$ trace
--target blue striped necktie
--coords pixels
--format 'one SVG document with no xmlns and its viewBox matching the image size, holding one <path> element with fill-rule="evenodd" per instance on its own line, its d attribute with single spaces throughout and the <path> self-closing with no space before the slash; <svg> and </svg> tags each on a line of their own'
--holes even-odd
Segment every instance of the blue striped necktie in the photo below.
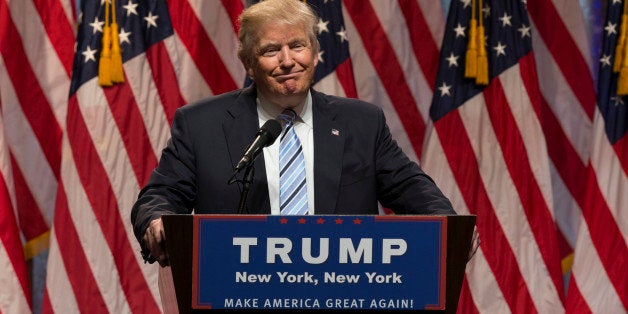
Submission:
<svg viewBox="0 0 628 314">
<path fill-rule="evenodd" d="M 306 177 L 304 156 L 301 144 L 294 130 L 293 125 L 296 114 L 292 109 L 286 109 L 277 117 L 285 122 L 284 132 L 281 139 L 280 146 L 280 209 L 282 215 L 304 215 L 308 214 L 308 207 Z"/>
</svg>

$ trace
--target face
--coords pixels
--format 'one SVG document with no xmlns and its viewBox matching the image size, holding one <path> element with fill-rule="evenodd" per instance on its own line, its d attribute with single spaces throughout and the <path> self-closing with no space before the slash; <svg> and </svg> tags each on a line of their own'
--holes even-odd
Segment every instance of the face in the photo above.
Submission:
<svg viewBox="0 0 628 314">
<path fill-rule="evenodd" d="M 305 98 L 313 78 L 315 68 L 319 57 L 314 53 L 306 32 L 303 28 L 274 23 L 270 23 L 263 26 L 259 31 L 259 41 L 255 49 L 252 63 L 247 70 L 248 74 L 253 78 L 260 93 L 268 100 L 283 108 L 290 108 L 300 105 Z"/>
</svg>

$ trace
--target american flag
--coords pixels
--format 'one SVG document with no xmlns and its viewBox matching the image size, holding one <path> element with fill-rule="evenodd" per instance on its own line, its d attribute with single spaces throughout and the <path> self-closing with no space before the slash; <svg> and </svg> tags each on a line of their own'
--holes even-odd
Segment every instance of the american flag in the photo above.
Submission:
<svg viewBox="0 0 628 314">
<path fill-rule="evenodd" d="M 41 304 L 41 294 L 34 294 L 31 298 L 31 289 L 41 291 L 45 274 L 46 253 L 53 217 L 58 180 L 60 176 L 61 147 L 75 36 L 73 28 L 75 12 L 72 1 L 18 1 L 0 0 L 0 165 L 1 178 L 0 191 L 0 288 L 0 313 L 27 313 L 38 308 L 34 303 Z M 32 274 L 32 286 L 28 281 Z"/>
<path fill-rule="evenodd" d="M 591 125 L 591 140 L 588 164 L 581 174 L 586 180 L 585 192 L 580 200 L 582 211 L 583 222 L 578 226 L 573 265 L 568 292 L 567 311 L 616 312 L 626 312 L 628 308 L 628 222 L 628 138 L 627 133 L 628 123 L 627 97 L 618 95 L 618 73 L 613 72 L 613 64 L 620 56 L 616 55 L 616 46 L 627 49 L 624 43 L 619 43 L 619 38 L 627 35 L 625 27 L 621 27 L 622 23 L 628 23 L 628 3 L 615 0 L 609 0 L 607 4 L 607 14 L 604 26 L 602 53 L 599 60 L 599 68 L 597 106 L 590 109 Z M 603 295 L 599 291 L 606 291 Z"/>
<path fill-rule="evenodd" d="M 611 103 L 600 100 L 607 82 L 604 77 L 604 58 L 614 52 L 606 46 L 600 60 L 594 57 L 595 29 L 600 26 L 611 41 L 618 39 L 620 21 L 595 21 L 604 0 L 593 0 L 583 7 L 574 0 L 490 0 L 452 0 L 447 21 L 440 0 L 329 0 L 309 1 L 320 13 L 319 34 L 322 47 L 315 88 L 324 92 L 363 99 L 382 106 L 393 134 L 404 151 L 428 172 L 451 199 L 458 213 L 477 213 L 482 245 L 468 266 L 458 311 L 478 313 L 526 312 L 627 312 L 627 230 L 626 136 L 621 134 L 609 141 L 604 117 L 626 115 L 612 87 L 606 94 Z M 166 143 L 174 110 L 182 104 L 242 87 L 246 76 L 237 56 L 237 17 L 248 1 L 157 0 L 115 0 L 126 82 L 102 89 L 96 76 L 105 17 L 104 0 L 83 0 L 78 15 L 73 10 L 73 0 L 0 0 L 0 174 L 0 231 L 0 313 L 47 312 L 163 312 L 158 285 L 158 265 L 143 264 L 129 221 L 130 208 Z M 465 65 L 464 49 L 469 35 L 470 7 L 481 2 L 492 82 L 481 88 L 456 77 Z M 34 276 L 32 298 L 24 258 L 47 258 L 47 279 Z M 608 8 L 621 10 L 622 1 L 608 0 Z M 597 66 L 601 71 L 597 96 L 594 84 Z M 447 92 L 458 100 L 449 103 Z"/>
<path fill-rule="evenodd" d="M 453 198 L 454 207 L 458 213 L 477 215 L 477 225 L 481 240 L 481 248 L 468 265 L 460 306 L 468 310 L 474 302 L 478 311 L 507 312 L 514 309 L 526 313 L 563 311 L 563 285 L 556 228 L 553 221 L 551 195 L 551 177 L 547 147 L 540 120 L 541 100 L 532 45 L 531 28 L 525 5 L 519 1 L 500 1 L 485 1 L 484 11 L 474 6 L 477 1 L 453 2 L 448 16 L 430 115 L 435 131 L 426 139 L 427 147 L 423 158 L 426 168 L 438 171 L 438 182 L 445 185 L 445 194 Z M 477 37 L 485 37 L 486 45 L 477 44 L 477 49 L 486 49 L 489 80 L 486 86 L 478 84 L 475 78 L 465 78 L 465 66 L 476 62 L 480 68 L 480 61 L 467 53 L 468 42 L 476 40 L 470 31 L 472 15 L 487 30 L 483 33 L 477 27 Z M 485 299 L 490 294 L 499 296 L 498 301 Z M 457 182 L 450 186 L 445 182 Z"/>
</svg>

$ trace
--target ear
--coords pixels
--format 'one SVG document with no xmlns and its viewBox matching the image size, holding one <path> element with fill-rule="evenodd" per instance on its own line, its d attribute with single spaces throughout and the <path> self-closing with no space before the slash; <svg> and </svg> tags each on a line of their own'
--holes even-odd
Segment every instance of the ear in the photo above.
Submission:
<svg viewBox="0 0 628 314">
<path fill-rule="evenodd" d="M 252 80 L 254 76 L 254 71 L 252 67 L 248 67 L 247 69 L 247 73 Z"/>
</svg>

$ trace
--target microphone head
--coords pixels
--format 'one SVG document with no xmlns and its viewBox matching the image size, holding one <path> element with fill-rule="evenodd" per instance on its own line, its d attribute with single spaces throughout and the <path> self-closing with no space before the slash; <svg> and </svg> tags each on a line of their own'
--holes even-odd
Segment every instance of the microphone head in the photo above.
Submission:
<svg viewBox="0 0 628 314">
<path fill-rule="evenodd" d="M 264 147 L 272 145 L 276 139 L 281 134 L 282 130 L 282 126 L 280 122 L 275 119 L 269 119 L 260 129 L 260 133 L 267 137 L 267 144 L 264 145 Z"/>
</svg>

